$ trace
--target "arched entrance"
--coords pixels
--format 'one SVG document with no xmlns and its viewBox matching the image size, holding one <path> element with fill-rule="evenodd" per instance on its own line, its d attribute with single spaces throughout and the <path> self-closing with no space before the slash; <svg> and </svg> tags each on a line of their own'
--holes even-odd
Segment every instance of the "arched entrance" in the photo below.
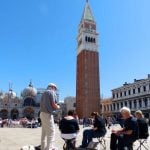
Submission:
<svg viewBox="0 0 150 150">
<path fill-rule="evenodd" d="M 19 111 L 16 109 L 12 109 L 11 112 L 11 119 L 13 119 L 13 120 L 18 118 L 19 116 Z"/>
<path fill-rule="evenodd" d="M 22 105 L 27 106 L 34 106 L 32 107 L 36 106 L 35 100 L 31 97 L 28 97 L 24 99 L 24 104 Z"/>
<path fill-rule="evenodd" d="M 0 112 L 0 118 L 5 119 L 9 118 L 8 117 L 8 111 L 6 109 L 2 109 Z"/>
<path fill-rule="evenodd" d="M 25 118 L 32 120 L 30 119 L 34 118 L 34 109 L 32 107 L 28 107 L 24 109 L 23 113 L 24 117 L 27 117 Z"/>
</svg>

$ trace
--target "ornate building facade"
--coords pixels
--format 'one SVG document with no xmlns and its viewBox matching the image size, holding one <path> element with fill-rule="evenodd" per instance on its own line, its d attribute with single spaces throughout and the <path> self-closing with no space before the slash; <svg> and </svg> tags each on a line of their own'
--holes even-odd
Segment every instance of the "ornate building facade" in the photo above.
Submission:
<svg viewBox="0 0 150 150">
<path fill-rule="evenodd" d="M 115 115 L 117 115 L 118 114 L 120 109 L 124 106 L 126 106 L 130 108 L 133 114 L 136 110 L 140 110 L 144 113 L 145 117 L 150 118 L 150 73 L 146 79 L 139 79 L 141 80 L 134 79 L 134 81 L 133 83 L 129 83 L 125 82 L 123 85 L 123 86 L 116 88 L 112 90 L 112 97 L 109 101 L 110 104 L 106 104 L 105 101 L 102 101 L 102 106 L 101 104 L 102 110 L 103 115 L 105 112 L 106 111 L 113 112 L 110 114 Z"/>
<path fill-rule="evenodd" d="M 96 28 L 96 23 L 92 14 L 88 1 L 86 1 L 86 3 L 83 14 L 82 18 L 79 25 L 77 41 L 78 42 L 77 55 L 77 69 L 76 90 L 76 98 L 77 112 L 80 118 L 87 117 L 91 114 L 91 112 L 100 110 L 100 90 L 99 69 L 99 62 L 98 41 L 98 34 Z"/>
<path fill-rule="evenodd" d="M 33 87 L 34 86 L 30 83 L 28 87 L 25 88 L 21 94 L 21 97 L 17 97 L 15 93 L 12 89 L 9 89 L 9 92 L 5 94 L 4 95 L 1 91 L 0 98 L 0 118 L 5 119 L 7 118 L 16 119 L 23 117 L 27 117 L 28 119 L 37 118 L 39 114 L 40 109 L 39 106 L 39 102 L 37 102 L 37 90 Z"/>
</svg>

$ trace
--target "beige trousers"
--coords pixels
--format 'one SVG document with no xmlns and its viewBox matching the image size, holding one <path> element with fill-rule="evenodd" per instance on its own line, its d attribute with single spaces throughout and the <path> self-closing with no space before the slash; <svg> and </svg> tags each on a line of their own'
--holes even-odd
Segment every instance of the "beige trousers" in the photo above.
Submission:
<svg viewBox="0 0 150 150">
<path fill-rule="evenodd" d="M 41 112 L 40 115 L 41 120 L 42 124 L 42 128 L 41 143 L 41 150 L 49 150 L 53 149 L 54 145 L 53 145 L 55 138 L 54 140 L 55 136 L 55 128 L 53 115 L 51 115 L 47 113 Z"/>
</svg>

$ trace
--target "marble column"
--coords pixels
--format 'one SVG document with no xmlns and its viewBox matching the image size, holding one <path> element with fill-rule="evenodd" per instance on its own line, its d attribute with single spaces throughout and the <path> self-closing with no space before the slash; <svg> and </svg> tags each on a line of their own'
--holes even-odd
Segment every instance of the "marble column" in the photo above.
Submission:
<svg viewBox="0 0 150 150">
<path fill-rule="evenodd" d="M 145 105 L 143 97 L 141 100 L 142 108 L 145 108 Z"/>
<path fill-rule="evenodd" d="M 132 110 L 136 109 L 134 107 L 134 100 L 130 101 L 132 102 Z"/>
<path fill-rule="evenodd" d="M 147 98 L 147 103 L 148 107 L 147 105 L 148 109 L 150 106 L 150 98 Z"/>
<path fill-rule="evenodd" d="M 139 101 L 140 100 L 136 99 L 137 104 L 136 109 L 139 109 Z"/>
<path fill-rule="evenodd" d="M 130 108 L 129 105 L 130 107 L 129 102 L 129 101 L 127 101 L 127 107 Z"/>
<path fill-rule="evenodd" d="M 119 102 L 119 111 L 121 108 L 121 102 Z"/>
</svg>

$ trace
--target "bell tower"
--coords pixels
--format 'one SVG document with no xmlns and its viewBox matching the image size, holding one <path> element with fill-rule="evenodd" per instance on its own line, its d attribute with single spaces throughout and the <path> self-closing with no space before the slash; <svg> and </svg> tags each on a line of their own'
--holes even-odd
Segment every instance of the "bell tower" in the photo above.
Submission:
<svg viewBox="0 0 150 150">
<path fill-rule="evenodd" d="M 77 43 L 78 43 L 77 50 L 77 69 L 76 90 L 76 94 L 77 112 L 80 118 L 87 117 L 91 114 L 91 112 L 95 111 L 99 112 L 100 110 L 100 90 L 99 69 L 99 62 L 98 41 L 98 34 L 96 30 L 96 23 L 92 14 L 89 4 L 88 0 L 86 0 L 86 2 L 84 10 L 79 26 L 78 30 Z"/>
</svg>

